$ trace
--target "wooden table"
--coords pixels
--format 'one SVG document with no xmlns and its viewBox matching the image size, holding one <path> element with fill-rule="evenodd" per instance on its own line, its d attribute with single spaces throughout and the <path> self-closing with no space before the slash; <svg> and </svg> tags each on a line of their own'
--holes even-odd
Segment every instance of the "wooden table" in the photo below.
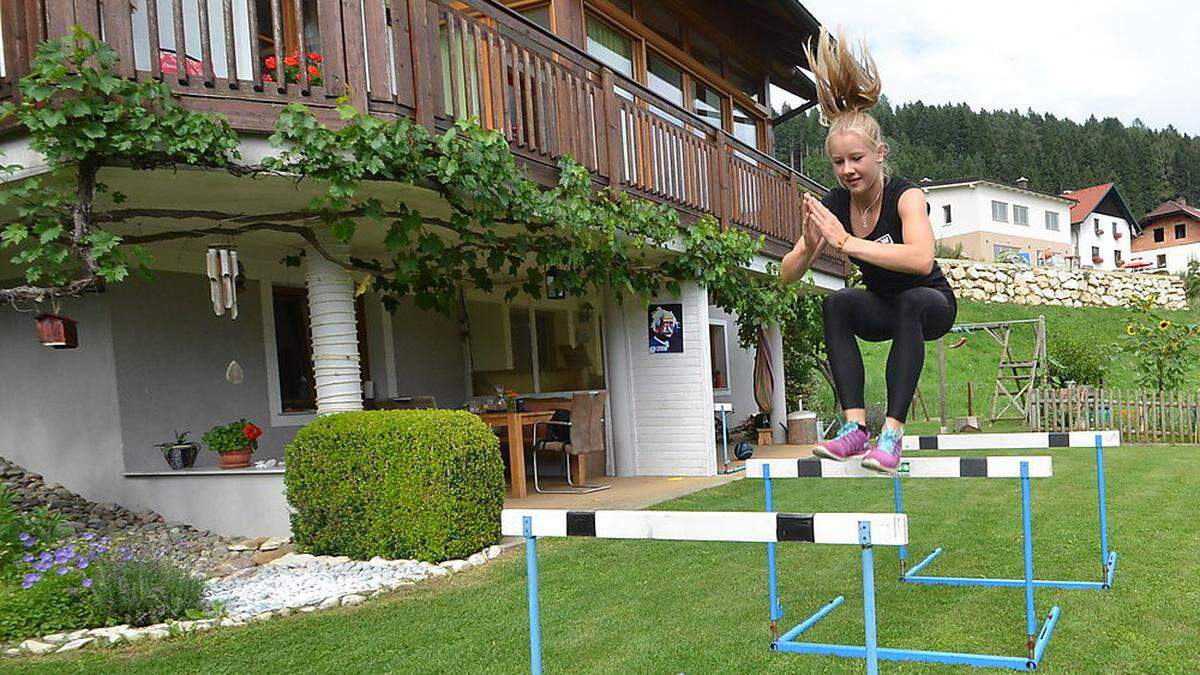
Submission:
<svg viewBox="0 0 1200 675">
<path fill-rule="evenodd" d="M 523 498 L 527 496 L 527 491 L 524 458 L 524 448 L 523 427 L 537 422 L 551 419 L 553 410 L 527 412 L 505 412 L 483 413 L 478 416 L 494 428 L 507 428 L 510 463 L 510 487 L 513 498 Z"/>
</svg>

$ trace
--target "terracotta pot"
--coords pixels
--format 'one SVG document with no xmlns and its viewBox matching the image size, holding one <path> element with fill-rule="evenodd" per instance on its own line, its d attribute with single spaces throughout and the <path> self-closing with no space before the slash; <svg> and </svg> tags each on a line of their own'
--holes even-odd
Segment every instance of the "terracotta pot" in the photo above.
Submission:
<svg viewBox="0 0 1200 675">
<path fill-rule="evenodd" d="M 253 449 L 249 448 L 244 448 L 240 450 L 223 452 L 219 453 L 222 469 L 236 469 L 249 467 Z"/>
</svg>

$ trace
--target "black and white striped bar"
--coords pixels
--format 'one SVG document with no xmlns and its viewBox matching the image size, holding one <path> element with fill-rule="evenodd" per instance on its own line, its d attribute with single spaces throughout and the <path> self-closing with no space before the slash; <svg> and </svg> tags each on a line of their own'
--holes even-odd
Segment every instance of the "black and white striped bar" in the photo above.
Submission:
<svg viewBox="0 0 1200 675">
<path fill-rule="evenodd" d="M 1052 477 L 1052 456 L 994 456 L 989 457 L 926 457 L 902 459 L 898 474 L 901 478 L 1020 478 L 1020 462 L 1028 462 L 1029 478 Z M 751 478 L 764 478 L 764 467 L 770 466 L 770 478 L 890 478 L 891 476 L 863 468 L 859 463 L 854 461 L 842 462 L 817 458 L 751 459 L 746 461 L 746 477 Z"/>
<path fill-rule="evenodd" d="M 1105 430 L 1099 431 L 1045 432 L 954 434 L 926 436 L 907 436 L 903 438 L 903 450 L 988 450 L 1011 449 L 1041 449 L 1067 447 L 1095 447 L 1095 436 L 1099 433 L 1104 447 L 1110 448 L 1120 446 L 1120 430 Z"/>
<path fill-rule="evenodd" d="M 531 535 L 538 537 L 578 536 L 603 538 L 745 542 L 803 542 L 823 544 L 859 544 L 858 522 L 869 521 L 872 545 L 905 545 L 908 541 L 907 515 L 892 513 L 811 513 L 663 511 L 617 510 L 583 511 L 548 509 L 504 509 L 501 515 L 502 533 L 507 536 L 524 536 L 523 518 L 531 517 Z"/>
</svg>

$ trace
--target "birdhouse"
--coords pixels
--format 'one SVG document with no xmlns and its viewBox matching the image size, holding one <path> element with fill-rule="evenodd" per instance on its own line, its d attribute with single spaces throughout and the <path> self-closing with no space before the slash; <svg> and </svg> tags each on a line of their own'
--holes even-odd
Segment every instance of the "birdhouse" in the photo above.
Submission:
<svg viewBox="0 0 1200 675">
<path fill-rule="evenodd" d="M 77 321 L 69 318 L 52 314 L 43 314 L 35 317 L 39 340 L 45 346 L 57 349 L 73 349 L 78 347 Z"/>
</svg>

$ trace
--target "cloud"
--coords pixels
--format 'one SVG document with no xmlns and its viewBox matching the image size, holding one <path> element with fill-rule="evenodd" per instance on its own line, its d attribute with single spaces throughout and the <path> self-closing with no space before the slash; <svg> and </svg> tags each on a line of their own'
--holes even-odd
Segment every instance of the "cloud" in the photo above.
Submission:
<svg viewBox="0 0 1200 675">
<path fill-rule="evenodd" d="M 1128 125 L 1137 117 L 1153 129 L 1172 125 L 1182 132 L 1200 136 L 1200 72 L 1193 52 L 1200 43 L 1200 4 L 1159 0 L 1142 0 L 1136 3 L 1095 0 L 1084 5 L 1053 0 L 1011 0 L 1004 2 L 925 0 L 915 3 L 884 2 L 880 0 L 805 0 L 804 4 L 826 27 L 844 27 L 854 39 L 865 37 L 881 70 L 885 93 L 893 103 L 920 100 L 930 104 L 964 102 L 974 108 L 1046 112 L 1082 122 L 1094 114 L 1097 118 L 1116 117 Z"/>
</svg>

